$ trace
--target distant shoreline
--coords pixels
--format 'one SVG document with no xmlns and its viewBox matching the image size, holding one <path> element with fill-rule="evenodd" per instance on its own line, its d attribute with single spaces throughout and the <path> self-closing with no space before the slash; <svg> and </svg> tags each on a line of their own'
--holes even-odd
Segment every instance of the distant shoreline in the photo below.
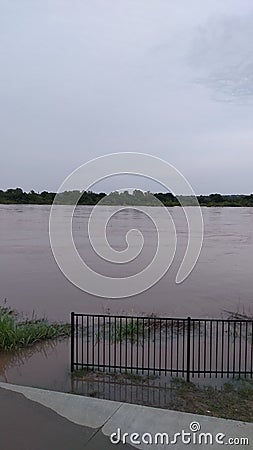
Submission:
<svg viewBox="0 0 253 450">
<path fill-rule="evenodd" d="M 190 197 L 179 195 L 177 197 L 170 193 L 158 193 L 144 192 L 140 190 L 134 190 L 132 194 L 127 191 L 121 192 L 116 191 L 108 194 L 102 192 L 98 193 L 90 191 L 69 191 L 58 194 L 57 199 L 57 204 L 68 205 L 74 204 L 92 206 L 100 202 L 103 206 L 158 206 L 161 204 L 168 207 L 181 206 L 180 201 L 183 201 L 184 206 L 197 206 L 196 198 L 200 206 L 207 207 L 253 207 L 253 194 L 247 195 L 240 194 L 228 195 L 223 195 L 218 193 L 207 195 L 201 195 L 194 197 Z M 12 205 L 51 205 L 55 199 L 56 193 L 44 191 L 40 193 L 36 193 L 35 191 L 25 192 L 20 188 L 10 189 L 4 191 L 0 190 L 0 204 Z"/>
<path fill-rule="evenodd" d="M 200 207 L 207 208 L 253 208 L 253 205 L 238 205 L 232 204 L 220 205 L 216 204 L 212 205 L 207 205 L 199 204 Z M 17 205 L 24 206 L 49 206 L 52 204 L 46 203 L 10 203 L 1 203 L 0 201 L 0 206 L 19 206 Z M 127 207 L 127 206 L 131 207 L 135 206 L 135 207 L 139 206 L 148 207 L 159 207 L 159 205 L 149 205 L 151 204 L 139 205 L 122 204 L 114 205 L 108 205 L 105 204 L 101 205 L 97 205 L 101 207 L 110 206 L 118 206 Z M 170 207 L 177 207 L 181 208 L 182 206 L 183 205 L 162 205 L 169 208 Z M 95 206 L 95 204 L 91 204 L 87 203 L 88 204 L 79 204 L 77 205 L 78 207 L 83 206 Z M 70 204 L 62 203 L 57 204 L 60 206 L 71 206 Z M 198 205 L 184 205 L 183 207 L 195 207 Z"/>
</svg>

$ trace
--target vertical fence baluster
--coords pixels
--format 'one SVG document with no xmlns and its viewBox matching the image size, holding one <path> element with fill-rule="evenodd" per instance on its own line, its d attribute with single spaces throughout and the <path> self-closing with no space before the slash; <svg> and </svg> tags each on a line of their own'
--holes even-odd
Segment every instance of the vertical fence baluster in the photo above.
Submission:
<svg viewBox="0 0 253 450">
<path fill-rule="evenodd" d="M 88 369 L 89 363 L 89 316 L 87 316 L 87 329 L 86 327 L 87 331 L 86 341 L 87 355 L 86 366 Z"/>
<path fill-rule="evenodd" d="M 252 320 L 251 327 L 251 355 L 250 370 L 250 375 L 252 379 L 253 373 L 253 322 Z"/>
<path fill-rule="evenodd" d="M 215 358 L 215 376 L 217 379 L 218 362 L 218 357 L 219 341 L 219 323 L 217 319 L 216 324 L 216 341 Z"/>
<path fill-rule="evenodd" d="M 127 333 L 128 327 L 127 316 L 125 319 L 125 331 L 126 329 L 125 334 L 125 373 L 127 373 L 127 365 L 128 367 L 127 360 L 128 353 L 127 350 Z"/>
<path fill-rule="evenodd" d="M 74 312 L 71 312 L 71 372 L 75 371 L 74 370 L 74 358 L 75 342 L 74 338 L 75 334 L 74 326 L 74 319 L 75 317 Z"/>
<path fill-rule="evenodd" d="M 100 316 L 98 316 L 97 334 L 97 343 L 98 347 L 97 354 L 97 359 L 98 371 L 100 368 Z"/>
<path fill-rule="evenodd" d="M 136 363 L 137 363 L 136 365 L 137 373 L 138 375 L 139 369 L 139 318 L 137 318 L 136 327 Z"/>
<path fill-rule="evenodd" d="M 150 374 L 150 332 L 151 334 L 150 325 L 151 327 L 150 323 L 150 321 L 151 323 L 150 318 L 148 318 L 148 347 L 147 351 L 148 351 L 147 359 L 148 375 Z"/>
<path fill-rule="evenodd" d="M 108 363 L 108 368 L 110 373 L 111 367 L 111 316 L 109 316 L 108 330 L 109 336 L 108 335 L 109 340 L 108 355 L 109 360 Z"/>
<path fill-rule="evenodd" d="M 134 325 L 134 320 L 132 317 L 131 322 L 131 339 L 130 343 L 131 347 L 131 373 L 133 373 L 133 341 L 134 337 L 133 333 Z"/>
<path fill-rule="evenodd" d="M 190 353 L 191 345 L 191 339 L 190 341 L 191 335 L 191 328 L 190 330 L 191 324 L 191 319 L 189 316 L 187 319 L 187 369 L 186 378 L 188 383 L 190 380 L 190 365 L 191 357 Z M 191 369 L 194 370 L 194 367 Z"/>
<path fill-rule="evenodd" d="M 233 367 L 232 375 L 233 379 L 235 376 L 236 366 L 235 368 L 236 356 L 236 323 L 234 320 L 233 325 L 234 325 L 233 330 L 233 341 L 234 339 L 233 346 Z"/>
<path fill-rule="evenodd" d="M 248 322 L 246 322 L 245 325 L 246 328 L 245 333 L 245 359 L 244 363 L 245 361 L 244 367 L 245 377 L 246 379 L 247 371 L 247 365 L 248 349 Z"/>
<path fill-rule="evenodd" d="M 170 332 L 171 336 L 171 365 L 170 363 L 171 367 L 171 375 L 172 377 L 173 369 L 173 319 L 171 319 L 171 334 Z"/>
<path fill-rule="evenodd" d="M 178 367 L 179 357 L 179 336 L 180 324 L 178 319 L 176 323 L 177 324 L 176 327 L 176 337 L 177 335 L 176 344 L 176 374 L 178 378 L 178 373 L 179 365 Z"/>
<path fill-rule="evenodd" d="M 120 361 L 119 363 L 120 369 L 119 369 L 121 372 L 122 360 L 122 319 L 120 316 L 119 322 L 120 320 L 119 325 L 120 341 L 120 358 L 119 356 Z"/>
<path fill-rule="evenodd" d="M 161 363 L 162 347 L 162 323 L 161 318 L 159 322 L 160 327 L 159 334 L 159 375 L 161 375 Z"/>
<path fill-rule="evenodd" d="M 76 365 L 78 370 L 79 362 L 79 347 L 78 336 L 79 338 L 78 333 L 78 326 L 79 324 L 78 315 L 76 315 L 75 331 L 76 333 Z"/>
<path fill-rule="evenodd" d="M 204 322 L 205 327 L 204 328 L 204 378 L 206 375 L 206 319 Z"/>
<path fill-rule="evenodd" d="M 240 320 L 239 333 L 239 377 L 241 374 L 241 368 L 242 346 L 242 323 Z"/>
<path fill-rule="evenodd" d="M 165 328 L 166 326 L 165 331 L 165 376 L 167 373 L 167 366 L 168 350 L 168 321 L 166 317 L 165 322 Z"/>
<path fill-rule="evenodd" d="M 116 315 L 114 318 L 114 370 L 116 373 L 116 365 L 117 349 L 117 324 Z M 120 335 L 120 339 L 121 341 L 121 337 Z"/>
<path fill-rule="evenodd" d="M 201 336 L 201 322 L 199 319 L 198 326 L 199 327 L 198 334 L 198 376 L 200 376 L 200 372 L 201 368 L 200 366 L 201 356 L 201 338 L 200 340 Z"/>
<path fill-rule="evenodd" d="M 155 363 L 156 347 L 156 324 L 154 321 L 154 337 L 153 344 L 154 342 L 153 349 L 153 373 L 155 376 L 155 365 L 156 367 Z"/>
<path fill-rule="evenodd" d="M 94 327 L 95 323 L 95 319 L 93 315 L 92 318 L 92 370 L 94 370 L 95 358 L 95 331 Z"/>
<path fill-rule="evenodd" d="M 145 321 L 143 317 L 142 322 L 142 374 L 144 374 L 144 356 L 145 340 Z"/>
<path fill-rule="evenodd" d="M 192 319 L 191 321 L 192 325 L 192 376 L 194 379 L 194 375 L 195 359 L 195 320 Z"/>
<path fill-rule="evenodd" d="M 84 351 L 84 344 L 83 340 L 84 342 L 83 335 L 83 315 L 81 318 L 81 367 L 83 368 Z"/>
<path fill-rule="evenodd" d="M 221 360 L 221 378 L 223 378 L 224 372 L 223 362 L 224 360 L 224 322 L 222 319 L 222 343 Z"/>
<path fill-rule="evenodd" d="M 106 357 L 105 359 L 106 355 L 106 319 L 104 315 L 103 318 L 103 367 L 105 372 L 106 361 Z"/>
<path fill-rule="evenodd" d="M 227 349 L 227 379 L 229 376 L 230 360 L 230 332 L 230 321 L 228 321 L 228 332 Z"/>
<path fill-rule="evenodd" d="M 183 328 L 182 345 L 182 377 L 185 371 L 185 320 L 183 320 Z"/>
</svg>

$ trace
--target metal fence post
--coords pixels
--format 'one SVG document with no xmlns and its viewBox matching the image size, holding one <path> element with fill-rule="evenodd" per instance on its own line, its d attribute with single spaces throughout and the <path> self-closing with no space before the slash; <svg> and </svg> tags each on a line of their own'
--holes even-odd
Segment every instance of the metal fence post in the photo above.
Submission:
<svg viewBox="0 0 253 450">
<path fill-rule="evenodd" d="M 74 370 L 74 330 L 74 312 L 71 312 L 71 347 L 71 372 L 75 371 Z"/>
<path fill-rule="evenodd" d="M 186 376 L 186 381 L 189 382 L 190 382 L 190 359 L 191 355 L 190 354 L 191 347 L 190 343 L 191 344 L 190 340 L 191 336 L 191 317 L 188 317 L 187 320 L 187 359 Z"/>
</svg>

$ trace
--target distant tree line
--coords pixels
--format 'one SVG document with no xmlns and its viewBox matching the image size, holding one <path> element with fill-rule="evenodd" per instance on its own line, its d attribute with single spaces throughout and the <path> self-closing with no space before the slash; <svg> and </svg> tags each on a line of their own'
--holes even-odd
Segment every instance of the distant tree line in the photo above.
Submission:
<svg viewBox="0 0 253 450">
<path fill-rule="evenodd" d="M 91 191 L 67 191 L 58 195 L 57 199 L 59 204 L 72 204 L 79 198 L 78 205 L 95 205 L 103 199 L 102 204 L 107 205 L 155 205 L 159 204 L 158 199 L 164 206 L 180 206 L 180 199 L 184 199 L 184 204 L 190 205 L 194 204 L 192 197 L 175 196 L 171 193 L 157 193 L 153 194 L 149 192 L 144 192 L 140 190 L 134 190 L 131 194 L 127 191 L 121 192 L 116 191 L 109 194 L 102 193 L 95 193 Z M 19 188 L 14 189 L 7 189 L 6 191 L 0 190 L 0 204 L 26 204 L 51 205 L 57 193 L 44 191 L 39 193 L 32 190 L 28 193 Z M 253 207 L 253 194 L 247 195 L 223 195 L 216 193 L 214 194 L 197 196 L 200 205 L 203 206 L 213 207 L 217 206 L 224 207 L 228 206 L 233 207 Z"/>
<path fill-rule="evenodd" d="M 9 189 L 5 191 L 0 190 L 0 204 L 26 204 L 51 205 L 57 193 L 44 191 L 40 193 L 36 193 L 33 189 L 28 193 L 24 192 L 20 187 L 15 189 Z M 84 205 L 93 205 L 98 203 L 107 194 L 103 193 L 98 194 L 91 191 L 86 192 L 74 191 L 68 191 L 60 194 L 58 198 L 59 203 L 68 204 L 72 204 L 76 199 L 80 197 L 79 204 Z"/>
</svg>

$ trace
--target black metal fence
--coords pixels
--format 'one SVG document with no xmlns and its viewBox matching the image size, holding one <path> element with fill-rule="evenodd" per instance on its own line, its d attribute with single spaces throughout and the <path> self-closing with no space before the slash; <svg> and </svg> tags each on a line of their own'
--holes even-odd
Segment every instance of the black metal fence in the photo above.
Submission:
<svg viewBox="0 0 253 450">
<path fill-rule="evenodd" d="M 86 369 L 126 372 L 149 375 L 156 375 L 167 374 L 186 377 L 187 381 L 193 376 L 213 376 L 218 377 L 253 376 L 253 320 L 242 320 L 177 318 L 126 316 L 79 314 L 71 312 L 71 370 Z"/>
</svg>

